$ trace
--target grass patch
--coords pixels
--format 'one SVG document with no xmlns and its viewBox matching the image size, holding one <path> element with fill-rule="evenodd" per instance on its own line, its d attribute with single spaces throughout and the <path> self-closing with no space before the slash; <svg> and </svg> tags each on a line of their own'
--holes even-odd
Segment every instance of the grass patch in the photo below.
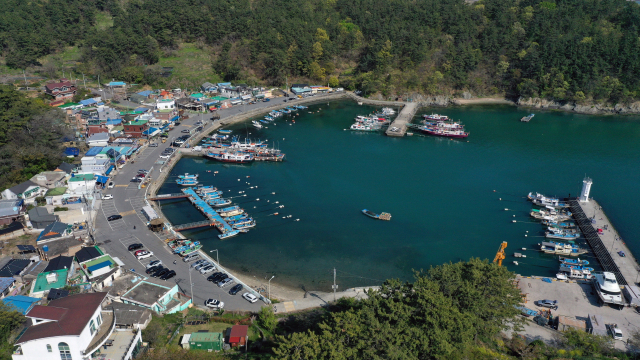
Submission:
<svg viewBox="0 0 640 360">
<path fill-rule="evenodd" d="M 175 85 L 182 87 L 195 88 L 208 81 L 214 83 L 221 81 L 212 68 L 212 58 L 208 48 L 199 49 L 195 43 L 181 43 L 178 50 L 172 52 L 170 56 L 166 57 L 161 57 L 157 65 L 161 67 L 173 67 L 173 71 L 171 77 L 162 79 L 168 84 Z"/>
<path fill-rule="evenodd" d="M 96 15 L 95 28 L 98 30 L 105 30 L 113 26 L 113 18 L 109 13 L 103 12 L 97 12 Z"/>
</svg>

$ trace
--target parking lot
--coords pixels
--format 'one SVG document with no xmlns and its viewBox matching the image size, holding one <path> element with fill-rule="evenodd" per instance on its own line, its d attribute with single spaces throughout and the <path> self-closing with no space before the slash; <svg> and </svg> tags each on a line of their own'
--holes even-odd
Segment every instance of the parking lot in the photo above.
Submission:
<svg viewBox="0 0 640 360">
<path fill-rule="evenodd" d="M 536 306 L 535 302 L 546 299 L 558 300 L 558 309 L 550 311 L 553 316 L 562 315 L 585 321 L 590 314 L 600 315 L 606 324 L 616 324 L 623 330 L 623 340 L 615 341 L 617 349 L 626 349 L 625 342 L 631 332 L 640 330 L 640 314 L 633 308 L 627 307 L 619 309 L 606 305 L 602 305 L 590 282 L 584 282 L 580 283 L 560 281 L 545 282 L 538 278 L 520 277 L 519 286 L 526 299 L 525 307 L 535 310 L 548 310 L 545 308 Z M 539 325 L 529 325 L 534 328 Z"/>
</svg>

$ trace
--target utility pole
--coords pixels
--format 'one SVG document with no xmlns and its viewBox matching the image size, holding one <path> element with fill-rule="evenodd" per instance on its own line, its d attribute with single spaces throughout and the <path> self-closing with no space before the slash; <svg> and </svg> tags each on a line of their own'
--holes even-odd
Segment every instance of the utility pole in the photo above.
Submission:
<svg viewBox="0 0 640 360">
<path fill-rule="evenodd" d="M 336 291 L 338 287 L 336 284 L 336 270 L 334 267 L 333 272 L 333 274 L 334 282 L 332 287 L 334 292 L 334 303 L 336 300 Z"/>
<path fill-rule="evenodd" d="M 86 90 L 86 83 L 84 73 L 82 74 L 83 76 L 83 81 L 84 87 Z"/>
<path fill-rule="evenodd" d="M 270 301 L 270 281 L 276 276 L 274 275 L 269 279 L 268 284 L 269 284 L 268 289 L 268 297 Z"/>
<path fill-rule="evenodd" d="M 26 74 L 24 68 L 23 70 L 23 74 L 25 83 L 25 87 L 29 88 L 28 87 L 26 78 Z"/>
</svg>

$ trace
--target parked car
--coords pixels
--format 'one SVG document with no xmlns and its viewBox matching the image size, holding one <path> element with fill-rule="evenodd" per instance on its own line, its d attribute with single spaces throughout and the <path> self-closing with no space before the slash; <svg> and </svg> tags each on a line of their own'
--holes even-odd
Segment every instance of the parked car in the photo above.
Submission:
<svg viewBox="0 0 640 360">
<path fill-rule="evenodd" d="M 159 266 L 163 263 L 162 262 L 161 260 L 155 260 L 146 265 L 147 269 L 153 267 Z"/>
<path fill-rule="evenodd" d="M 146 274 L 152 274 L 161 269 L 163 267 L 159 265 L 155 265 L 157 266 L 153 266 L 146 269 Z"/>
<path fill-rule="evenodd" d="M 241 296 L 251 303 L 254 303 L 259 300 L 258 299 L 255 295 L 252 294 L 247 292 L 248 293 L 245 293 Z"/>
<path fill-rule="evenodd" d="M 558 301 L 556 300 L 552 300 L 544 299 L 546 300 L 541 300 L 537 301 L 536 305 L 542 307 L 551 308 L 549 309 L 557 310 L 558 308 Z"/>
<path fill-rule="evenodd" d="M 617 324 L 608 324 L 606 326 L 610 335 L 615 339 L 613 340 L 621 340 L 623 339 L 623 335 L 622 331 L 618 328 Z"/>
<path fill-rule="evenodd" d="M 192 263 L 190 267 L 195 267 L 207 261 L 203 259 L 202 259 L 200 260 L 199 260 L 193 263 L 193 265 Z"/>
<path fill-rule="evenodd" d="M 229 291 L 230 296 L 231 295 L 235 295 L 239 292 L 243 290 L 243 285 L 241 284 L 236 284 L 236 285 L 232 287 Z"/>
<path fill-rule="evenodd" d="M 207 279 L 207 280 L 212 282 L 216 283 L 220 280 L 216 280 L 224 273 L 220 272 L 218 272 L 211 274 Z"/>
<path fill-rule="evenodd" d="M 197 131 L 199 132 L 203 130 L 203 127 L 197 127 L 196 130 Z"/>
<path fill-rule="evenodd" d="M 163 268 L 161 269 L 153 274 L 152 273 L 152 277 L 160 277 L 169 272 L 170 270 L 167 268 Z"/>
<path fill-rule="evenodd" d="M 133 182 L 137 182 L 139 183 L 143 181 L 143 180 L 144 179 L 135 177 L 130 181 Z"/>
<path fill-rule="evenodd" d="M 194 124 L 197 126 L 204 124 L 201 122 L 203 121 L 198 121 Z"/>
<path fill-rule="evenodd" d="M 263 98 L 263 102 L 268 102 L 271 100 L 269 98 L 265 98 L 264 100 Z"/>
<path fill-rule="evenodd" d="M 112 215 L 107 218 L 108 221 L 112 221 L 120 219 L 122 219 L 122 216 L 118 214 L 119 215 Z"/>
<path fill-rule="evenodd" d="M 178 121 L 177 121 L 173 124 L 176 126 L 178 126 L 182 123 Z"/>
<path fill-rule="evenodd" d="M 110 183 L 109 181 L 107 188 L 109 189 L 113 189 L 115 185 L 113 181 L 111 181 Z"/>
<path fill-rule="evenodd" d="M 218 283 L 218 287 L 222 288 L 228 285 L 234 281 L 230 278 L 226 278 Z"/>
<path fill-rule="evenodd" d="M 209 299 L 205 301 L 205 306 L 210 308 L 217 309 L 223 309 L 224 306 L 224 302 L 221 301 L 216 299 Z"/>
<path fill-rule="evenodd" d="M 153 254 L 152 252 L 146 252 L 148 253 L 144 253 L 137 256 L 137 259 L 140 260 L 144 259 L 149 258 L 154 255 Z"/>
<path fill-rule="evenodd" d="M 145 169 L 139 169 L 138 172 L 138 174 L 148 174 L 149 171 Z"/>
<path fill-rule="evenodd" d="M 140 173 L 136 175 L 136 177 L 141 179 L 146 177 L 146 174 L 142 173 Z"/>
<path fill-rule="evenodd" d="M 167 159 L 171 157 L 173 155 L 171 154 L 161 154 L 159 157 L 163 159 Z"/>
<path fill-rule="evenodd" d="M 214 265 L 210 263 L 205 260 L 199 260 L 203 262 L 201 262 L 197 265 L 195 266 L 195 270 L 198 271 L 199 271 L 203 268 L 212 265 Z"/>
<path fill-rule="evenodd" d="M 176 274 L 177 273 L 173 270 L 170 270 L 169 272 L 165 274 L 160 277 L 161 280 L 165 280 L 165 281 L 175 276 Z"/>
<path fill-rule="evenodd" d="M 148 146 L 151 147 L 158 147 L 158 144 L 156 143 L 152 143 Z"/>
<path fill-rule="evenodd" d="M 190 131 L 186 129 L 181 131 L 183 133 L 190 133 Z"/>
<path fill-rule="evenodd" d="M 113 199 L 113 195 L 111 194 L 108 194 L 104 195 L 102 199 L 104 200 L 108 200 Z"/>
<path fill-rule="evenodd" d="M 130 244 L 128 247 L 128 251 L 132 251 L 136 250 L 141 249 L 143 248 L 143 244 L 139 243 L 133 243 L 135 244 Z"/>
<path fill-rule="evenodd" d="M 200 273 L 203 274 L 203 275 L 213 271 L 217 268 L 214 267 L 216 266 L 210 265 L 207 266 L 200 269 Z"/>
<path fill-rule="evenodd" d="M 137 256 L 148 252 L 148 250 L 142 249 L 143 250 L 138 250 L 134 252 L 134 255 Z M 137 248 L 139 249 L 142 247 Z"/>
</svg>

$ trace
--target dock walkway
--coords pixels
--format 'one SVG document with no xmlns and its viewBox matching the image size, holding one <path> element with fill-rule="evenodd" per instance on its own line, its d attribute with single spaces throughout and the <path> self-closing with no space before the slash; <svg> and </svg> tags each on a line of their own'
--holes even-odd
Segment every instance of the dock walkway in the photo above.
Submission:
<svg viewBox="0 0 640 360">
<path fill-rule="evenodd" d="M 211 220 L 220 224 L 222 228 L 218 227 L 219 230 L 223 233 L 230 232 L 234 230 L 208 203 L 197 195 L 193 188 L 190 187 L 182 190 L 184 193 L 189 195 L 189 198 L 196 207 L 200 210 Z"/>
<path fill-rule="evenodd" d="M 392 136 L 401 137 L 405 135 L 407 131 L 407 126 L 412 120 L 419 106 L 419 103 L 406 103 L 396 118 L 385 132 L 387 136 Z M 397 131 L 390 131 L 394 127 L 400 129 Z"/>
<path fill-rule="evenodd" d="M 591 199 L 587 202 L 579 202 L 576 200 L 570 200 L 571 210 L 585 238 L 605 271 L 609 271 L 614 273 L 620 285 L 634 284 L 637 280 L 640 269 L 636 260 L 613 226 L 600 206 L 595 200 Z M 626 256 L 622 257 L 617 253 L 623 250 Z M 599 235 L 596 229 L 602 228 L 603 232 Z"/>
</svg>

